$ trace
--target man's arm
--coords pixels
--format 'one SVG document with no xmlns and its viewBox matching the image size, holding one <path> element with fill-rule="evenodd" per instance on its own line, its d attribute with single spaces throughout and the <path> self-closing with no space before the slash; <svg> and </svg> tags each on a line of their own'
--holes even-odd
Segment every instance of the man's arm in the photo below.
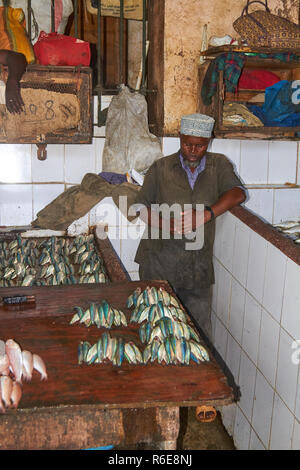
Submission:
<svg viewBox="0 0 300 470">
<path fill-rule="evenodd" d="M 8 78 L 6 84 L 5 99 L 6 97 L 6 106 L 8 111 L 13 114 L 17 113 L 19 114 L 22 112 L 24 105 L 20 90 L 20 81 L 26 69 L 27 65 L 27 61 L 24 55 L 20 53 L 8 50 L 0 50 L 0 64 L 7 66 L 8 70 Z"/>
<path fill-rule="evenodd" d="M 214 213 L 215 217 L 219 216 L 237 205 L 238 205 L 245 201 L 246 197 L 245 191 L 239 187 L 235 187 L 222 194 L 218 200 L 211 207 Z M 194 208 L 190 210 L 182 213 L 182 219 L 175 226 L 175 230 L 179 233 L 188 233 L 192 231 L 195 231 L 197 227 L 210 221 L 213 215 L 207 210 L 204 211 L 203 218 L 197 216 L 197 212 Z"/>
</svg>

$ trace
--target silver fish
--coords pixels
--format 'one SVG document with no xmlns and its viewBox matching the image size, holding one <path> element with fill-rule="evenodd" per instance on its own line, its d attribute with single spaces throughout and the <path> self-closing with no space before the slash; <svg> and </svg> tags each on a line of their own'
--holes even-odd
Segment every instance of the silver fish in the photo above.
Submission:
<svg viewBox="0 0 300 470">
<path fill-rule="evenodd" d="M 285 221 L 277 224 L 273 224 L 273 226 L 279 229 L 285 230 L 283 229 L 289 229 L 298 225 L 300 221 Z"/>
</svg>

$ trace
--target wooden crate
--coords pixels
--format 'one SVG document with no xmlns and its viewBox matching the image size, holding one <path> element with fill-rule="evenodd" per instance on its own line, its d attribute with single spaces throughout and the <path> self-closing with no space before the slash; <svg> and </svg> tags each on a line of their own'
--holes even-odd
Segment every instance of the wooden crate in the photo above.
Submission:
<svg viewBox="0 0 300 470">
<path fill-rule="evenodd" d="M 19 115 L 14 115 L 8 112 L 4 104 L 0 105 L 0 143 L 30 143 L 43 144 L 74 143 L 88 144 L 92 142 L 93 126 L 92 79 L 90 67 L 67 67 L 30 65 L 20 81 L 21 92 L 25 105 L 25 110 Z M 7 72 L 4 68 L 0 74 L 0 79 L 5 82 L 7 78 Z"/>
<path fill-rule="evenodd" d="M 230 102 L 246 104 L 250 102 L 255 105 L 255 97 L 262 94 L 266 90 L 242 90 L 235 94 L 226 92 L 223 79 L 223 70 L 219 74 L 219 78 L 217 86 L 217 90 L 210 105 L 204 105 L 201 95 L 202 84 L 211 61 L 222 53 L 234 52 L 245 53 L 255 53 L 272 54 L 288 52 L 300 56 L 300 50 L 285 50 L 262 48 L 252 49 L 248 47 L 236 46 L 222 46 L 211 48 L 200 54 L 208 58 L 198 69 L 198 97 L 197 112 L 209 115 L 215 118 L 214 136 L 217 138 L 246 139 L 279 140 L 300 140 L 300 126 L 287 127 L 249 126 L 227 125 L 223 124 L 223 105 Z M 249 70 L 254 69 L 264 69 L 273 72 L 279 76 L 281 80 L 286 80 L 295 81 L 300 79 L 300 65 L 299 60 L 293 60 L 289 62 L 284 62 L 274 58 L 269 57 L 265 58 L 252 55 L 246 57 L 244 68 Z"/>
</svg>

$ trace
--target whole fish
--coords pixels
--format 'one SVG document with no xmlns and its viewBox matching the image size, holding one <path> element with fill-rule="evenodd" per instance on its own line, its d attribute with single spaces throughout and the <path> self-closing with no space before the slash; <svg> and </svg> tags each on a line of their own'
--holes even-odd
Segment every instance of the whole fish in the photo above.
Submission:
<svg viewBox="0 0 300 470">
<path fill-rule="evenodd" d="M 300 225 L 296 225 L 296 226 L 291 228 L 285 229 L 284 228 L 283 233 L 292 234 L 296 234 L 300 233 Z"/>
<path fill-rule="evenodd" d="M 273 224 L 273 226 L 279 229 L 286 230 L 284 229 L 289 229 L 298 225 L 300 221 L 285 221 L 278 224 Z"/>
<path fill-rule="evenodd" d="M 9 375 L 9 367 L 10 363 L 7 354 L 5 354 L 0 356 L 0 374 L 3 375 Z"/>
<path fill-rule="evenodd" d="M 23 368 L 23 374 L 24 380 L 30 381 L 32 379 L 33 365 L 33 356 L 31 352 L 26 350 L 23 350 L 22 352 Z"/>
<path fill-rule="evenodd" d="M 5 344 L 6 348 L 6 353 L 8 357 L 10 363 L 10 367 L 14 376 L 16 381 L 20 383 L 22 378 L 23 365 L 22 352 L 20 346 L 12 339 L 8 339 Z"/>
<path fill-rule="evenodd" d="M 18 382 L 14 381 L 13 380 L 13 385 L 10 400 L 11 398 L 11 403 L 13 408 L 17 408 L 19 403 L 21 399 L 22 394 L 22 390 L 21 386 Z"/>
<path fill-rule="evenodd" d="M 33 368 L 38 371 L 41 375 L 41 380 L 42 380 L 49 378 L 47 376 L 46 368 L 45 364 L 43 360 L 39 355 L 35 354 L 33 354 Z"/>
<path fill-rule="evenodd" d="M 1 397 L 4 404 L 6 408 L 10 407 L 11 403 L 11 395 L 13 386 L 13 382 L 11 378 L 8 376 L 2 376 L 1 375 L 0 380 Z"/>
</svg>

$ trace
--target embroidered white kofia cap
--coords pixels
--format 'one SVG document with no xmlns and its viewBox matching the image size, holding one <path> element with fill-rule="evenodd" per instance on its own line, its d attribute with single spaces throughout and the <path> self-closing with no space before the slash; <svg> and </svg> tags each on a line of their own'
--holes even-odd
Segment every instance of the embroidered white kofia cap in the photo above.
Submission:
<svg viewBox="0 0 300 470">
<path fill-rule="evenodd" d="M 200 114 L 189 114 L 191 115 L 186 115 L 181 118 L 181 122 L 180 133 L 186 135 L 196 136 L 200 137 L 209 138 L 211 137 L 215 121 L 212 117 L 206 115 Z"/>
</svg>

